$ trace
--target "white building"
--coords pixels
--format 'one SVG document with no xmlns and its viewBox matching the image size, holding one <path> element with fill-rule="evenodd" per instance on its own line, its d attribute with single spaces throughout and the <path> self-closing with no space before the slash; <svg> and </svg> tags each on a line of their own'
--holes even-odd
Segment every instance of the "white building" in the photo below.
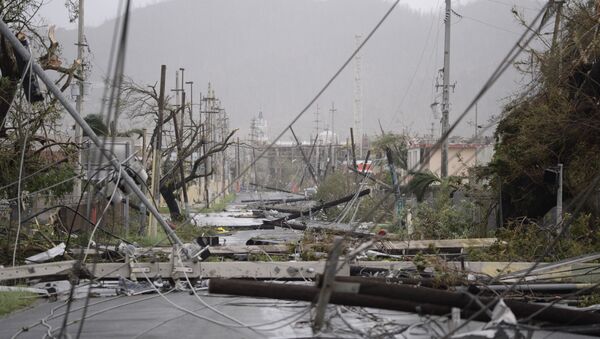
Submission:
<svg viewBox="0 0 600 339">
<path fill-rule="evenodd" d="M 255 122 L 256 136 L 256 141 L 260 143 L 268 143 L 269 139 L 268 132 L 268 125 L 266 120 L 264 119 L 262 111 L 261 110 L 258 117 Z"/>
</svg>

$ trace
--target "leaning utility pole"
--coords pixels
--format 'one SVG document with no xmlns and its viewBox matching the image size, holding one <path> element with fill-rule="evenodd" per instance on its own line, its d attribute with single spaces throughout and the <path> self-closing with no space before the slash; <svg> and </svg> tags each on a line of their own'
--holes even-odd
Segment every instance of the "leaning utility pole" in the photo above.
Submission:
<svg viewBox="0 0 600 339">
<path fill-rule="evenodd" d="M 444 53 L 443 82 L 442 113 L 442 134 L 443 142 L 441 152 L 441 177 L 444 178 L 448 176 L 448 138 L 447 134 L 449 130 L 449 98 L 450 76 L 450 42 L 451 20 L 452 11 L 451 8 L 451 0 L 445 0 L 446 7 L 445 14 L 445 30 Z"/>
<path fill-rule="evenodd" d="M 83 58 L 85 41 L 84 34 L 84 0 L 79 0 L 78 11 L 78 33 L 77 52 L 78 50 L 77 58 L 80 63 L 79 68 L 79 75 L 81 78 L 78 82 L 78 92 L 76 103 L 76 110 L 81 117 L 83 110 L 84 80 L 84 65 Z M 82 130 L 78 123 L 75 126 L 75 142 L 79 147 L 82 143 L 83 135 Z M 74 193 L 75 198 L 81 196 L 82 192 L 81 179 L 77 178 L 75 181 Z M 78 160 L 76 164 L 76 174 L 82 174 L 82 156 L 81 151 L 78 151 Z"/>
</svg>

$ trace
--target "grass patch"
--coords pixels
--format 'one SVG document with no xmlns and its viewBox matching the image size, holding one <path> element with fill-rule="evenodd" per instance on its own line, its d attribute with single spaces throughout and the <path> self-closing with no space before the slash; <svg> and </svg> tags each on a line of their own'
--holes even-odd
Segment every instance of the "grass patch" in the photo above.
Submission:
<svg viewBox="0 0 600 339">
<path fill-rule="evenodd" d="M 32 304 L 36 299 L 36 295 L 32 293 L 26 292 L 0 292 L 0 316 L 8 314 L 15 311 L 26 307 Z"/>
<path fill-rule="evenodd" d="M 159 213 L 164 214 L 169 214 L 170 212 L 167 206 L 159 206 L 158 209 Z"/>
<path fill-rule="evenodd" d="M 231 203 L 235 200 L 236 196 L 235 193 L 230 193 L 222 198 L 219 202 L 213 204 L 210 208 L 206 208 L 200 209 L 199 213 L 207 213 L 223 211 L 227 205 Z"/>
</svg>

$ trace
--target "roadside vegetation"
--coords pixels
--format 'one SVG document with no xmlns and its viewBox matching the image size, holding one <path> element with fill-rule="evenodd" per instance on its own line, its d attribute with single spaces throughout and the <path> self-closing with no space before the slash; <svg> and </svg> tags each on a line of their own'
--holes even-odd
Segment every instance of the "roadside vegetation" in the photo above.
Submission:
<svg viewBox="0 0 600 339">
<path fill-rule="evenodd" d="M 14 292 L 0 292 L 0 316 L 6 315 L 11 313 L 17 310 L 22 309 L 34 303 L 37 297 L 35 294 L 27 292 Z"/>
</svg>

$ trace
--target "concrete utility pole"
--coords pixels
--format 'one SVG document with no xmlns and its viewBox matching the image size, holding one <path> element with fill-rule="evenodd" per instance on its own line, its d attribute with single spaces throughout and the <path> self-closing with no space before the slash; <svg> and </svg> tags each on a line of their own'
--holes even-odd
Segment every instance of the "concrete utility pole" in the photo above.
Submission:
<svg viewBox="0 0 600 339">
<path fill-rule="evenodd" d="M 335 113 L 337 112 L 337 108 L 336 110 L 335 105 L 333 101 L 331 107 L 332 108 L 328 111 L 331 113 L 331 130 L 332 136 L 331 134 L 332 143 L 337 144 L 337 140 L 334 139 L 336 139 L 335 134 L 334 124 L 335 120 Z"/>
<path fill-rule="evenodd" d="M 450 69 L 450 43 L 451 21 L 452 12 L 451 5 L 451 0 L 445 0 L 446 7 L 445 14 L 445 30 L 444 53 L 443 84 L 442 111 L 442 134 L 443 142 L 441 152 L 441 177 L 444 178 L 448 176 L 448 138 L 446 135 L 449 129 L 449 105 Z"/>
<path fill-rule="evenodd" d="M 84 80 L 84 65 L 83 58 L 85 41 L 84 34 L 84 0 L 79 0 L 78 11 L 78 36 L 77 49 L 78 53 L 77 58 L 81 63 L 79 66 L 79 75 L 82 79 L 78 81 L 78 91 L 79 91 L 76 102 L 76 110 L 81 117 L 83 110 Z M 79 124 L 75 124 L 75 141 L 77 145 L 81 144 L 83 137 L 82 129 Z M 74 192 L 73 192 L 75 197 L 79 197 L 82 192 L 81 179 L 79 178 L 75 180 Z M 78 153 L 78 160 L 76 166 L 76 173 L 81 174 L 82 170 L 81 161 L 82 163 L 82 155 L 80 150 Z"/>
<path fill-rule="evenodd" d="M 179 68 L 179 71 L 176 71 L 176 88 L 171 90 L 172 91 L 176 92 L 176 100 L 177 104 L 180 104 L 181 120 L 179 121 L 175 113 L 173 117 L 174 130 L 178 161 L 182 161 L 180 168 L 180 174 L 183 185 L 180 196 L 180 202 L 184 202 L 184 214 L 187 218 L 189 215 L 189 204 L 186 186 L 183 182 L 184 178 L 184 170 L 183 159 L 180 159 L 182 151 L 183 133 L 183 128 L 185 115 L 185 111 L 184 68 Z M 179 80 L 179 74 L 181 71 L 181 83 Z"/>
<path fill-rule="evenodd" d="M 190 108 L 189 112 L 190 120 L 190 125 L 193 125 L 193 106 L 194 108 L 193 99 L 193 86 L 194 82 L 192 81 L 188 81 L 184 83 L 190 85 Z"/>
<path fill-rule="evenodd" d="M 166 73 L 166 65 L 161 65 L 160 84 L 158 106 L 158 111 L 157 132 L 153 147 L 152 181 L 152 187 L 151 187 L 155 205 L 160 207 L 160 188 L 162 144 L 162 136 L 164 113 L 164 108 Z M 149 235 L 155 237 L 157 234 L 157 225 L 156 220 L 151 214 L 150 218 Z"/>
<path fill-rule="evenodd" d="M 180 176 L 180 179 L 182 183 L 182 191 L 184 206 L 184 214 L 186 218 L 189 218 L 189 203 L 186 186 L 185 179 L 184 161 L 182 149 L 182 143 L 183 137 L 180 133 L 179 126 L 183 125 L 183 120 L 178 124 L 177 118 L 177 114 L 173 115 L 173 120 L 175 127 L 175 133 L 177 154 L 177 158 L 180 163 L 178 167 Z M 181 99 L 182 97 L 182 104 L 181 109 L 184 110 L 185 92 L 182 92 Z"/>
<path fill-rule="evenodd" d="M 557 225 L 561 225 L 562 221 L 563 209 L 563 175 L 563 164 L 559 162 L 558 167 L 558 183 L 557 196 L 556 217 L 556 223 Z"/>
<path fill-rule="evenodd" d="M 356 134 L 356 142 L 358 149 L 358 156 L 362 157 L 363 139 L 363 115 L 362 98 L 361 69 L 361 58 L 360 54 L 357 54 L 354 59 L 355 63 L 354 86 L 354 94 L 353 117 L 353 130 Z M 357 47 L 360 46 L 362 39 L 362 35 L 355 35 L 355 42 Z"/>
<path fill-rule="evenodd" d="M 185 97 L 183 97 L 182 104 L 181 118 L 180 131 L 180 135 L 183 141 L 184 124 L 185 120 Z M 181 86 L 180 88 L 183 95 L 185 91 L 184 85 L 185 87 L 184 73 L 185 69 L 183 68 L 178 68 L 181 72 Z"/>
</svg>

